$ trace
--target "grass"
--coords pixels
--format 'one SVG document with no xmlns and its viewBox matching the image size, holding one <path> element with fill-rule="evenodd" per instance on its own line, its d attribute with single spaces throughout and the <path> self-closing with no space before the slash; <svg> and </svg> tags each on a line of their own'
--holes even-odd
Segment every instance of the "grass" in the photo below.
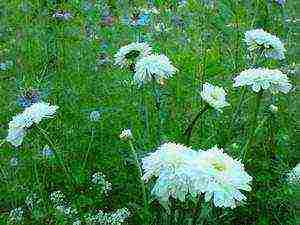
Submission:
<svg viewBox="0 0 300 225">
<path fill-rule="evenodd" d="M 199 90 L 204 81 L 225 87 L 231 105 L 221 114 L 211 110 L 203 114 L 194 129 L 190 144 L 195 149 L 206 149 L 216 145 L 222 146 L 229 155 L 239 158 L 253 122 L 251 117 L 255 103 L 255 95 L 247 89 L 238 111 L 237 107 L 242 91 L 232 87 L 232 77 L 250 66 L 242 36 L 246 30 L 260 27 L 275 34 L 283 40 L 287 49 L 286 59 L 281 62 L 269 61 L 264 65 L 273 68 L 280 68 L 287 72 L 294 87 L 298 84 L 299 34 L 296 9 L 300 7 L 298 1 L 288 1 L 283 8 L 273 1 L 216 1 L 213 8 L 204 5 L 198 1 L 191 0 L 184 8 L 171 7 L 173 1 L 154 1 L 161 14 L 153 16 L 149 25 L 137 28 L 121 23 L 121 18 L 132 11 L 134 6 L 146 6 L 145 1 L 107 1 L 113 15 L 120 19 L 111 26 L 102 25 L 100 19 L 106 8 L 102 6 L 98 12 L 95 6 L 89 11 L 83 10 L 84 1 L 79 0 L 67 1 L 35 1 L 5 0 L 0 2 L 0 61 L 11 60 L 14 66 L 0 72 L 0 137 L 6 138 L 8 123 L 21 109 L 17 102 L 18 97 L 28 90 L 39 90 L 43 100 L 59 106 L 57 116 L 41 123 L 39 128 L 33 128 L 27 135 L 21 147 L 17 149 L 6 143 L 0 148 L 0 224 L 6 224 L 10 210 L 23 205 L 27 194 L 37 193 L 42 200 L 42 205 L 35 215 L 26 212 L 24 224 L 70 224 L 67 220 L 57 216 L 49 199 L 49 192 L 61 190 L 81 216 L 90 210 L 101 209 L 108 212 L 124 207 L 130 208 L 131 214 L 127 224 L 143 224 L 143 201 L 138 175 L 129 145 L 118 138 L 122 129 L 131 127 L 135 140 L 136 151 L 140 159 L 159 145 L 157 127 L 161 127 L 161 141 L 182 142 L 182 134 L 188 123 L 205 103 L 201 101 Z M 293 225 L 297 224 L 296 214 L 299 209 L 297 191 L 285 184 L 283 175 L 299 162 L 299 149 L 297 143 L 297 110 L 299 106 L 295 89 L 286 95 L 282 94 L 272 96 L 267 93 L 263 95 L 258 113 L 258 128 L 254 133 L 254 139 L 245 161 L 246 170 L 254 179 L 246 204 L 233 210 L 216 208 L 211 209 L 209 205 L 198 206 L 190 202 L 182 204 L 174 201 L 170 219 L 163 207 L 156 202 L 151 203 L 151 224 L 254 224 L 263 225 L 272 224 Z M 161 106 L 159 123 L 150 84 L 140 89 L 131 83 L 132 73 L 112 66 L 113 56 L 121 46 L 136 41 L 139 37 L 148 42 L 158 52 L 163 52 L 180 71 L 161 88 Z M 89 188 L 91 174 L 101 170 L 114 187 L 108 196 L 101 195 L 94 189 Z M 65 168 L 61 166 L 56 158 L 42 158 L 40 152 L 46 144 L 55 149 Z M 73 16 L 68 22 L 51 17 L 58 9 L 71 12 Z M 153 30 L 153 25 L 162 21 L 169 30 L 159 33 Z M 107 65 L 100 65 L 97 61 L 101 52 L 107 55 L 110 61 Z M 90 121 L 89 115 L 94 109 L 102 113 L 98 122 Z M 267 107 L 272 103 L 280 107 L 278 113 L 271 115 Z M 204 223 L 190 220 L 199 210 Z M 10 161 L 15 156 L 18 160 L 18 166 L 11 166 Z M 42 134 L 40 128 L 47 133 Z"/>
</svg>

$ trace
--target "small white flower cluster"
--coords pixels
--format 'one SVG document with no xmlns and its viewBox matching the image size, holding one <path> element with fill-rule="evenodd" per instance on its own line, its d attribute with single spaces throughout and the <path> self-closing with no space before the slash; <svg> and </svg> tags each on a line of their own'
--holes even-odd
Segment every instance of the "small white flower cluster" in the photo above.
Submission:
<svg viewBox="0 0 300 225">
<path fill-rule="evenodd" d="M 60 191 L 55 191 L 50 194 L 50 199 L 52 203 L 53 203 L 56 210 L 62 214 L 70 218 L 72 218 L 76 217 L 78 213 L 76 209 L 70 206 L 69 201 L 68 203 L 65 199 L 65 195 Z"/>
<path fill-rule="evenodd" d="M 300 184 L 300 163 L 298 163 L 295 168 L 292 169 L 287 175 L 287 179 L 289 183 L 294 184 Z"/>
<path fill-rule="evenodd" d="M 172 77 L 177 71 L 177 70 L 171 63 L 168 57 L 162 54 L 158 55 L 152 53 L 152 48 L 148 44 L 144 43 L 132 43 L 132 44 L 121 47 L 115 55 L 115 65 L 119 65 L 122 68 L 126 66 L 131 66 L 135 65 L 134 68 L 134 75 L 133 79 L 137 84 L 142 85 L 154 79 L 159 82 L 165 79 Z"/>
<path fill-rule="evenodd" d="M 20 224 L 22 221 L 24 217 L 24 211 L 22 207 L 17 207 L 19 208 L 16 208 L 10 211 L 10 213 L 8 219 L 8 224 Z"/>
<path fill-rule="evenodd" d="M 131 139 L 133 137 L 132 133 L 130 129 L 126 129 L 122 130 L 121 134 L 119 136 L 120 139 L 124 140 Z"/>
<path fill-rule="evenodd" d="M 292 87 L 286 74 L 282 73 L 281 71 L 276 69 L 271 69 L 260 68 L 256 69 L 250 69 L 242 71 L 238 76 L 234 78 L 234 82 L 233 86 L 236 87 L 247 86 L 251 86 L 251 87 L 254 92 L 258 92 L 261 90 L 265 90 L 269 89 L 272 94 L 280 92 L 287 93 L 289 92 Z"/>
<path fill-rule="evenodd" d="M 266 58 L 271 58 L 281 60 L 285 58 L 284 52 L 285 54 L 286 50 L 283 44 L 279 38 L 267 32 L 262 29 L 255 29 L 253 30 L 247 31 L 245 34 L 245 41 L 247 45 L 250 52 L 256 51 L 260 51 Z"/>
<path fill-rule="evenodd" d="M 16 147 L 20 146 L 26 134 L 26 129 L 30 128 L 34 123 L 36 124 L 40 123 L 43 118 L 49 118 L 53 116 L 58 108 L 58 106 L 52 106 L 48 103 L 40 102 L 38 102 L 25 109 L 23 112 L 13 117 L 9 124 L 8 137 L 7 135 L 6 140 Z"/>
<path fill-rule="evenodd" d="M 143 43 L 135 42 L 128 45 L 121 47 L 118 52 L 114 55 L 115 61 L 115 65 L 119 66 L 122 68 L 130 66 L 131 62 L 143 57 L 147 56 L 151 54 L 152 49 L 147 43 Z"/>
<path fill-rule="evenodd" d="M 221 150 L 215 147 L 206 151 L 195 151 L 185 146 L 174 143 L 165 143 L 158 148 L 155 152 L 143 158 L 142 165 L 144 172 L 143 178 L 146 182 L 151 178 L 157 178 L 156 182 L 152 190 L 152 194 L 159 200 L 162 205 L 168 206 L 169 198 L 172 197 L 184 202 L 188 194 L 195 198 L 200 194 L 204 193 L 206 202 L 212 199 L 216 207 L 226 207 L 235 208 L 238 204 L 247 199 L 240 190 L 247 191 L 251 191 L 250 183 L 253 179 L 245 171 L 242 163 L 232 158 Z"/>
<path fill-rule="evenodd" d="M 42 201 L 38 196 L 37 194 L 33 193 L 31 194 L 30 194 L 26 197 L 25 202 L 26 206 L 31 210 L 32 210 L 42 202 Z"/>
<path fill-rule="evenodd" d="M 95 214 L 91 213 L 90 213 L 85 216 L 85 220 L 86 224 L 91 225 L 99 225 L 97 224 L 106 225 L 120 225 L 124 223 L 126 219 L 130 216 L 130 213 L 128 209 L 126 208 L 121 208 L 123 209 L 119 209 L 115 212 L 111 213 L 106 213 L 100 210 Z"/>
<path fill-rule="evenodd" d="M 210 106 L 221 112 L 222 112 L 222 108 L 231 105 L 227 102 L 226 101 L 226 94 L 225 90 L 221 87 L 218 87 L 208 83 L 206 83 L 203 85 L 203 89 L 200 94 L 203 100 L 207 102 Z"/>
<path fill-rule="evenodd" d="M 112 190 L 112 184 L 104 179 L 107 177 L 101 172 L 97 172 L 92 175 L 92 179 L 91 180 L 93 184 L 94 184 L 102 190 L 100 191 L 106 195 L 108 194 L 108 192 Z"/>
</svg>

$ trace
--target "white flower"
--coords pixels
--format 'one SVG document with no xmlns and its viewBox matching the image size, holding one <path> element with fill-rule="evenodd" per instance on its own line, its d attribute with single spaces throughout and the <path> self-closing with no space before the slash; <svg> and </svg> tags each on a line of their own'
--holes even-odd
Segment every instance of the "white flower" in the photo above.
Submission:
<svg viewBox="0 0 300 225">
<path fill-rule="evenodd" d="M 265 57 L 270 58 L 281 60 L 285 58 L 284 54 L 286 51 L 283 44 L 279 38 L 261 29 L 256 29 L 248 31 L 245 34 L 245 41 L 247 45 L 250 52 L 255 51 L 261 51 L 264 55 Z"/>
<path fill-rule="evenodd" d="M 57 109 L 58 109 L 58 106 L 52 106 L 48 103 L 42 102 L 37 102 L 32 105 L 24 110 L 23 114 L 30 116 L 33 122 L 38 124 L 43 118 L 50 118 L 55 114 Z"/>
<path fill-rule="evenodd" d="M 187 172 L 188 170 L 189 163 L 193 157 L 198 153 L 187 147 L 180 144 L 172 143 L 165 143 L 159 147 L 157 151 L 147 156 L 142 159 L 142 167 L 144 171 L 143 179 L 147 182 L 153 177 L 158 177 L 154 186 L 152 189 L 151 193 L 158 199 L 161 204 L 167 208 L 169 198 L 172 197 L 181 201 L 184 201 L 186 196 L 189 192 L 190 188 L 190 179 Z"/>
<path fill-rule="evenodd" d="M 191 168 L 195 175 L 191 175 L 193 189 L 192 187 L 191 191 L 201 193 L 205 193 L 205 200 L 208 201 L 212 198 L 215 206 L 220 207 L 226 207 L 235 208 L 240 201 L 246 200 L 246 197 L 242 194 L 241 190 L 247 191 L 251 191 L 250 183 L 253 178 L 245 172 L 243 164 L 239 161 L 235 160 L 222 151 L 224 150 L 215 147 L 206 151 L 200 152 L 198 157 L 194 159 L 191 163 Z"/>
<path fill-rule="evenodd" d="M 274 113 L 278 112 L 278 106 L 276 106 L 272 104 L 269 106 L 270 111 Z"/>
<path fill-rule="evenodd" d="M 129 66 L 132 62 L 133 61 L 139 58 L 141 58 L 147 56 L 151 54 L 152 48 L 146 43 L 140 43 L 137 42 L 121 47 L 118 52 L 114 55 L 115 61 L 115 65 L 120 66 L 121 68 Z"/>
<path fill-rule="evenodd" d="M 188 165 L 189 159 L 194 151 L 190 148 L 183 145 L 169 142 L 170 143 L 165 143 L 160 146 L 155 152 L 151 153 L 147 156 L 142 159 L 142 167 L 144 171 L 143 179 L 147 182 L 150 178 L 154 177 L 158 177 L 162 171 L 174 171 L 184 165 Z"/>
<path fill-rule="evenodd" d="M 33 123 L 37 123 L 38 124 L 43 118 L 47 118 L 52 117 L 55 113 L 58 106 L 50 106 L 50 103 L 38 102 L 25 109 L 23 112 L 13 117 L 12 121 L 9 122 L 9 127 L 8 134 L 6 138 L 6 141 L 10 142 L 13 146 L 17 147 L 21 145 L 24 138 L 26 134 L 26 128 L 32 127 Z"/>
<path fill-rule="evenodd" d="M 288 173 L 287 178 L 288 182 L 291 183 L 296 183 L 300 184 L 300 163 L 298 163 L 295 168 L 294 168 Z"/>
<path fill-rule="evenodd" d="M 120 139 L 124 140 L 131 139 L 133 137 L 132 134 L 131 130 L 129 129 L 125 129 L 123 130 L 122 131 L 120 135 L 119 134 Z"/>
<path fill-rule="evenodd" d="M 203 85 L 203 89 L 200 94 L 204 101 L 205 101 L 211 106 L 217 110 L 222 112 L 221 108 L 228 106 L 230 105 L 228 104 L 230 103 L 226 102 L 226 94 L 225 90 L 221 87 L 218 87 L 208 83 L 206 83 Z"/>
<path fill-rule="evenodd" d="M 167 56 L 163 55 L 158 55 L 154 54 L 149 56 L 144 57 L 137 61 L 135 68 L 134 81 L 140 85 L 141 85 L 154 79 L 158 82 L 162 80 L 167 79 L 173 76 L 177 70 L 171 63 Z"/>
<path fill-rule="evenodd" d="M 266 90 L 266 88 L 270 90 L 272 94 L 280 92 L 287 93 L 289 92 L 292 87 L 286 74 L 282 73 L 281 71 L 276 69 L 271 69 L 259 68 L 257 69 L 249 69 L 241 72 L 238 76 L 234 78 L 234 82 L 233 86 L 235 87 L 246 86 L 251 86 L 251 87 L 254 92 L 258 92 L 262 89 Z"/>
</svg>

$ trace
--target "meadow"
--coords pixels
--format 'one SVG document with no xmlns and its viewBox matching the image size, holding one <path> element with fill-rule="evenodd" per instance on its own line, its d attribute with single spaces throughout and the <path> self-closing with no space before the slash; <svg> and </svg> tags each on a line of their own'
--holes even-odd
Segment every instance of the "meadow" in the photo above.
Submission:
<svg viewBox="0 0 300 225">
<path fill-rule="evenodd" d="M 290 0 L 152 0 L 1 0 L 0 6 L 0 224 L 85 225 L 291 225 L 300 224 L 300 169 L 298 110 L 300 106 L 297 94 L 299 81 L 299 2 Z M 255 31 L 252 43 L 247 42 L 248 31 Z M 256 39 L 260 35 L 269 38 Z"/>
</svg>

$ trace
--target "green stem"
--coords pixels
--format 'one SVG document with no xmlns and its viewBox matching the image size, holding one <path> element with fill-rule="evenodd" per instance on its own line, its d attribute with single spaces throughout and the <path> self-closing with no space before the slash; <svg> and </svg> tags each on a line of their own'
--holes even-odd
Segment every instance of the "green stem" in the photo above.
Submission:
<svg viewBox="0 0 300 225">
<path fill-rule="evenodd" d="M 161 117 L 160 115 L 161 111 L 161 107 L 160 92 L 158 88 L 157 89 L 157 84 L 155 79 L 156 78 L 152 77 L 152 88 L 155 100 L 155 104 L 157 116 L 157 121 L 158 119 L 157 126 L 157 135 L 158 141 L 160 144 L 161 140 Z"/>
<path fill-rule="evenodd" d="M 58 161 L 60 165 L 63 169 L 65 173 L 65 174 L 68 178 L 69 181 L 72 186 L 77 183 L 75 181 L 75 180 L 71 174 L 69 172 L 66 166 L 62 161 L 58 153 L 57 152 L 54 144 L 48 136 L 47 132 L 38 126 L 37 127 L 39 130 L 43 135 L 48 142 L 52 149 L 55 157 L 57 161 Z"/>
<path fill-rule="evenodd" d="M 209 105 L 207 103 L 198 113 L 190 123 L 186 129 L 183 135 L 186 136 L 186 144 L 189 144 L 191 136 L 192 136 L 193 129 L 201 115 L 209 109 Z"/>
<path fill-rule="evenodd" d="M 241 107 L 243 103 L 245 96 L 246 92 L 246 88 L 243 87 L 243 90 L 238 103 L 236 107 L 235 111 L 231 119 L 230 124 L 228 131 L 228 140 L 230 140 L 234 129 L 234 124 L 240 111 L 241 111 Z"/>
<path fill-rule="evenodd" d="M 90 140 L 86 154 L 84 158 L 83 166 L 82 167 L 81 172 L 83 172 L 83 171 L 86 167 L 87 162 L 89 153 L 90 153 L 90 151 L 94 138 L 94 130 L 92 127 L 91 132 L 92 133 L 91 136 Z"/>
<path fill-rule="evenodd" d="M 139 181 L 141 186 L 143 198 L 144 204 L 144 215 L 145 221 L 144 225 L 148 225 L 149 223 L 149 217 L 148 215 L 149 209 L 147 197 L 145 184 L 142 177 L 143 175 L 142 170 L 140 166 L 139 162 L 135 149 L 133 145 L 132 140 L 129 139 L 129 142 L 134 159 L 135 165 L 138 170 L 139 174 Z"/>
<path fill-rule="evenodd" d="M 242 151 L 242 160 L 244 160 L 246 156 L 248 151 L 252 144 L 255 136 L 255 132 L 257 127 L 259 109 L 260 107 L 261 101 L 263 94 L 263 90 L 260 90 L 256 97 L 256 101 L 254 111 L 252 122 L 252 125 L 250 130 L 250 134 L 248 139 Z"/>
</svg>

